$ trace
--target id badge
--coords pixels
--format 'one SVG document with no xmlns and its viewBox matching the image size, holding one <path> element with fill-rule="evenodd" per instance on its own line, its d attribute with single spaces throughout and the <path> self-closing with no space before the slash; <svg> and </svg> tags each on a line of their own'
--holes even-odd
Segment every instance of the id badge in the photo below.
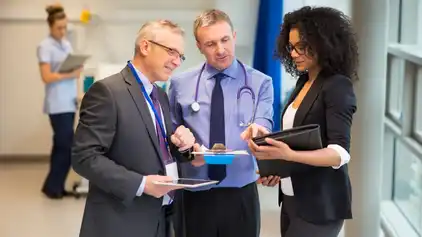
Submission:
<svg viewBox="0 0 422 237">
<path fill-rule="evenodd" d="M 177 164 L 176 162 L 172 162 L 166 165 L 166 174 L 174 179 L 178 179 L 178 173 Z"/>
<path fill-rule="evenodd" d="M 171 162 L 165 166 L 166 168 L 166 175 L 172 177 L 174 179 L 178 179 L 178 174 L 177 163 L 175 162 Z M 171 203 L 172 201 L 169 195 L 165 195 L 163 201 L 163 205 L 167 205 Z"/>
</svg>

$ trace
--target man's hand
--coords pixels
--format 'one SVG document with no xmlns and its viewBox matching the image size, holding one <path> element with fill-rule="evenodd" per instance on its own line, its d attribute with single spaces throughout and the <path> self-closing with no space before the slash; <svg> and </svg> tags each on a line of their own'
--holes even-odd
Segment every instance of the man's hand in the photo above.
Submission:
<svg viewBox="0 0 422 237">
<path fill-rule="evenodd" d="M 175 132 L 171 137 L 171 139 L 172 143 L 178 147 L 179 147 L 179 151 L 183 151 L 188 149 L 192 147 L 193 146 L 195 142 L 195 138 L 190 130 L 182 125 L 178 127 Z"/>
<path fill-rule="evenodd" d="M 258 136 L 262 136 L 270 133 L 269 132 L 265 127 L 254 123 L 247 128 L 245 130 L 241 135 L 241 139 L 246 141 Z"/>
<path fill-rule="evenodd" d="M 280 177 L 278 176 L 271 176 L 267 177 L 259 177 L 259 178 L 256 183 L 259 184 L 261 184 L 265 186 L 272 187 L 276 185 L 280 182 Z M 259 174 L 258 170 L 257 173 L 258 174 Z"/>
<path fill-rule="evenodd" d="M 165 195 L 169 192 L 173 190 L 179 189 L 182 187 L 167 186 L 154 184 L 154 181 L 173 181 L 172 177 L 168 176 L 152 175 L 148 175 L 150 176 L 143 176 L 146 180 L 144 189 L 144 193 L 145 193 L 156 198 L 160 198 Z"/>
<path fill-rule="evenodd" d="M 201 166 L 205 164 L 204 156 L 202 155 L 195 155 L 195 157 L 193 161 L 191 161 L 191 164 L 196 167 L 197 167 Z M 195 143 L 193 147 L 194 152 L 202 152 L 202 150 L 199 144 L 197 143 Z"/>
<path fill-rule="evenodd" d="M 280 182 L 280 177 L 276 176 L 270 176 L 268 177 L 261 177 L 257 180 L 257 184 L 261 184 L 265 186 L 272 187 L 276 185 Z"/>
</svg>

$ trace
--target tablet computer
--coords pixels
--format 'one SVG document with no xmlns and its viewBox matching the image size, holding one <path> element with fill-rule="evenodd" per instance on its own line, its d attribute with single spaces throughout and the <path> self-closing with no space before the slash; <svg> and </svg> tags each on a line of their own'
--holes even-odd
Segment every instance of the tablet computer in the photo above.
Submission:
<svg viewBox="0 0 422 237">
<path fill-rule="evenodd" d="M 210 185 L 218 183 L 218 181 L 213 180 L 193 179 L 183 178 L 179 178 L 171 181 L 154 181 L 153 183 L 158 185 L 173 186 L 188 188 L 195 188 Z"/>
<path fill-rule="evenodd" d="M 59 73 L 67 73 L 71 72 L 76 69 L 83 66 L 86 60 L 90 57 L 89 55 L 75 54 L 69 54 L 66 58 L 61 64 L 58 70 Z"/>
</svg>

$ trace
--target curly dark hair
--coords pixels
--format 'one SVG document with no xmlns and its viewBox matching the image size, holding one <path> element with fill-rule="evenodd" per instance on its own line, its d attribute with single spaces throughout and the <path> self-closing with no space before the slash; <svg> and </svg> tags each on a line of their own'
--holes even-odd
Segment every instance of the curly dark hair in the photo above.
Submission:
<svg viewBox="0 0 422 237">
<path fill-rule="evenodd" d="M 329 7 L 313 7 L 307 6 L 298 10 L 288 13 L 284 17 L 280 33 L 277 40 L 276 51 L 276 57 L 279 58 L 288 73 L 295 77 L 303 74 L 297 70 L 295 64 L 287 47 L 289 44 L 289 33 L 292 28 L 297 28 L 302 41 L 305 42 L 311 55 L 316 52 L 317 58 L 317 63 L 325 73 L 334 74 L 341 74 L 348 77 L 352 80 L 358 80 L 357 69 L 359 56 L 357 42 L 350 18 L 340 11 Z"/>
</svg>

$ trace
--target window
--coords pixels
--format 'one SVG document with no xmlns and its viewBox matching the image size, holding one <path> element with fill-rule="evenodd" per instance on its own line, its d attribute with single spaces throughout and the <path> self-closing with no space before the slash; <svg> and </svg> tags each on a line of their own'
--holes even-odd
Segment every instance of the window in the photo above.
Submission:
<svg viewBox="0 0 422 237">
<path fill-rule="evenodd" d="M 393 200 L 417 232 L 422 233 L 422 160 L 404 145 L 401 141 L 396 141 L 395 164 L 394 171 L 395 175 L 394 182 Z"/>
<path fill-rule="evenodd" d="M 384 141 L 383 166 L 383 201 L 385 205 L 382 210 L 391 217 L 393 229 L 404 236 L 422 236 L 422 0 L 389 0 L 389 39 L 387 73 L 386 110 Z"/>
<path fill-rule="evenodd" d="M 418 35 L 419 37 L 418 29 L 420 29 L 420 8 L 421 8 L 420 4 L 420 0 L 400 0 L 400 31 L 399 29 L 400 35 L 400 43 L 405 44 L 417 44 L 418 40 Z"/>
<path fill-rule="evenodd" d="M 418 45 L 422 45 L 422 5 L 421 1 L 419 1 L 418 18 L 418 28 L 417 30 L 418 34 Z"/>
<path fill-rule="evenodd" d="M 389 42 L 392 43 L 398 43 L 400 39 L 399 35 L 400 21 L 400 1 L 402 0 L 390 0 L 389 15 Z"/>
<path fill-rule="evenodd" d="M 387 113 L 389 117 L 393 119 L 396 123 L 401 124 L 402 114 L 402 106 L 404 77 L 405 63 L 404 59 L 391 55 L 389 55 L 389 63 L 388 68 L 389 70 L 387 74 L 388 76 L 388 80 L 387 89 L 388 87 L 387 96 Z"/>
<path fill-rule="evenodd" d="M 394 161 L 395 151 L 396 137 L 394 133 L 390 128 L 386 127 L 385 128 L 384 133 L 383 152 L 382 156 L 383 156 L 383 171 L 382 196 L 382 200 L 391 200 L 393 195 L 393 187 L 394 165 L 393 167 Z"/>
<path fill-rule="evenodd" d="M 413 119 L 414 123 L 414 127 L 413 131 L 416 138 L 421 144 L 422 142 L 422 65 L 421 65 L 418 70 L 417 75 L 416 86 L 415 91 L 416 89 L 415 97 L 416 103 L 414 103 L 414 114 Z"/>
</svg>

